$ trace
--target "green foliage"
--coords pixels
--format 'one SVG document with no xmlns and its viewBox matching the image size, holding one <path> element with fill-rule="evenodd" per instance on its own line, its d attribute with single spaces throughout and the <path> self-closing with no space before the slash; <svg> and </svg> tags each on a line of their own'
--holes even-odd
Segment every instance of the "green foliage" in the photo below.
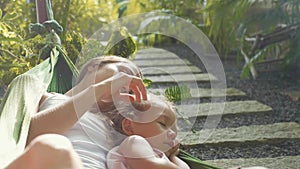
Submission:
<svg viewBox="0 0 300 169">
<path fill-rule="evenodd" d="M 113 20 L 118 18 L 118 13 L 116 9 L 115 10 L 117 1 L 107 0 L 67 0 L 55 0 L 57 1 L 52 1 L 52 5 L 54 17 L 58 22 L 62 24 L 66 33 L 70 31 L 80 32 L 83 36 L 88 37 L 90 36 L 99 29 L 105 24 L 109 23 Z"/>
<path fill-rule="evenodd" d="M 184 85 L 182 86 L 176 86 L 170 87 L 165 90 L 165 95 L 168 100 L 172 102 L 182 101 L 187 99 L 191 98 L 190 88 L 188 86 Z"/>
<path fill-rule="evenodd" d="M 217 0 L 219 1 L 208 0 L 205 10 L 206 15 L 205 20 L 205 27 L 208 28 L 206 33 L 210 38 L 217 49 L 221 54 L 226 54 L 233 49 L 238 48 L 238 43 L 237 39 L 240 34 L 243 33 L 245 27 L 247 27 L 248 19 L 250 19 L 246 17 L 247 12 L 249 12 L 249 8 L 255 4 L 255 0 L 233 0 L 223 1 Z"/>
<path fill-rule="evenodd" d="M 183 18 L 192 23 L 196 25 L 202 25 L 203 21 L 203 14 L 202 12 L 204 0 L 183 1 L 181 0 L 151 0 L 153 1 L 145 0 L 133 0 L 129 1 L 125 0 L 119 0 L 122 5 L 122 9 L 121 16 L 124 16 L 148 12 L 155 12 L 175 15 L 179 17 Z M 174 34 L 175 36 L 178 32 L 187 31 L 186 29 L 181 27 L 175 23 L 169 21 L 162 17 L 157 16 L 152 18 L 150 14 L 147 19 L 149 20 L 151 27 L 156 27 L 155 34 L 143 34 L 139 36 L 139 41 L 140 45 L 144 45 L 149 46 L 160 44 L 174 44 L 178 42 L 169 36 L 161 35 L 157 28 L 162 29 L 166 27 L 165 25 L 177 25 L 172 27 L 172 29 L 164 30 L 164 32 L 169 32 L 169 34 Z M 143 21 L 132 21 L 134 25 L 139 25 Z M 143 31 L 151 30 L 151 28 Z M 156 26 L 161 24 L 161 26 Z"/>
<path fill-rule="evenodd" d="M 143 80 L 143 84 L 144 84 L 146 88 L 150 87 L 150 86 L 152 82 L 150 79 L 148 79 L 144 78 Z"/>
<path fill-rule="evenodd" d="M 63 44 L 64 49 L 65 47 L 66 53 L 73 63 L 75 63 L 78 58 L 79 56 L 80 58 L 80 53 L 87 41 L 86 38 L 84 38 L 80 32 L 79 32 L 71 31 L 73 32 L 68 32 L 66 35 L 65 42 Z M 98 50 L 100 49 L 99 47 Z"/>
<path fill-rule="evenodd" d="M 18 75 L 23 73 L 31 68 L 35 65 L 37 58 L 36 56 L 32 54 L 32 50 L 30 48 L 31 45 L 29 40 L 24 39 L 22 35 L 22 30 L 20 30 L 17 24 L 16 25 L 17 21 L 20 16 L 15 12 L 7 13 L 3 15 L 3 11 L 0 9 L 1 13 L 0 24 L 0 61 L 1 59 L 0 66 L 0 86 L 7 86 L 14 77 Z"/>
<path fill-rule="evenodd" d="M 208 29 L 208 35 L 219 52 L 226 55 L 233 50 L 239 50 L 245 61 L 245 65 L 242 72 L 241 77 L 244 78 L 248 77 L 250 72 L 254 78 L 258 75 L 255 69 L 255 64 L 264 60 L 271 59 L 285 58 L 284 67 L 288 67 L 296 63 L 299 57 L 299 53 L 296 52 L 298 47 L 299 36 L 291 34 L 287 35 L 292 37 L 290 40 L 286 40 L 279 43 L 274 43 L 264 47 L 264 48 L 253 51 L 252 44 L 245 39 L 253 38 L 257 35 L 266 35 L 278 30 L 280 25 L 290 26 L 299 22 L 300 10 L 299 12 L 300 1 L 290 0 L 272 0 L 268 1 L 252 0 L 239 0 L 217 1 L 209 0 L 206 9 L 207 14 L 206 21 L 206 25 Z"/>
<path fill-rule="evenodd" d="M 7 11 L 11 10 L 12 12 L 8 12 L 0 19 L 0 39 L 1 43 L 0 50 L 1 59 L 0 66 L 0 86 L 7 86 L 14 77 L 27 71 L 37 64 L 39 60 L 43 60 L 50 56 L 50 52 L 55 48 L 58 48 L 63 58 L 69 58 L 72 63 L 68 63 L 69 65 L 77 61 L 80 53 L 87 41 L 85 36 L 100 28 L 104 23 L 108 22 L 117 16 L 112 7 L 111 1 L 106 1 L 106 3 L 101 3 L 87 0 L 85 4 L 80 1 L 55 1 L 53 5 L 54 17 L 58 22 L 54 20 L 48 21 L 44 23 L 30 24 L 22 19 L 33 21 L 31 13 L 35 9 L 31 2 L 29 5 L 24 2 L 13 3 L 9 2 L 3 2 L 6 6 Z M 129 32 L 124 28 L 115 31 L 109 42 L 109 46 L 105 48 L 103 45 L 97 45 L 98 43 L 93 44 L 94 48 L 89 48 L 94 50 L 99 54 L 91 56 L 92 57 L 107 54 L 119 55 L 124 57 L 133 56 L 136 50 L 136 44 Z M 65 31 L 59 37 L 54 33 L 49 33 L 47 27 L 56 28 L 61 21 Z M 60 73 L 54 72 L 60 76 L 65 72 L 70 72 L 66 74 L 71 74 L 72 72 L 66 71 L 63 65 L 60 65 L 61 61 L 59 61 L 57 66 Z M 112 9 L 103 16 L 108 16 L 104 19 L 99 17 L 103 14 L 103 9 Z M 34 29 L 42 35 L 35 36 L 37 35 L 33 32 L 29 32 L 29 25 L 32 31 Z M 67 87 L 59 91 L 64 92 L 68 87 Z M 55 17 L 57 14 L 62 17 Z M 18 12 L 23 15 L 23 16 L 18 15 Z M 61 29 L 59 29 L 56 33 L 59 33 Z M 57 87 L 52 90 L 58 90 Z M 62 81 L 57 79 L 56 82 Z M 27 4 L 30 8 L 26 8 Z M 1 17 L 3 12 L 1 11 Z M 22 18 L 24 16 L 27 18 Z"/>
<path fill-rule="evenodd" d="M 297 62 L 299 65 L 300 61 L 300 49 L 299 51 L 300 43 L 300 31 L 298 31 L 295 36 L 289 43 L 289 49 L 286 55 L 286 57 L 284 57 L 284 63 L 283 67 L 285 70 L 290 69 L 297 68 Z"/>
<path fill-rule="evenodd" d="M 129 1 L 125 0 L 120 0 L 120 3 L 122 3 L 123 9 L 125 5 L 127 7 L 121 16 L 123 16 L 140 13 L 155 11 L 169 11 L 175 15 L 183 18 L 194 23 L 196 25 L 201 24 L 201 23 L 203 19 L 203 15 L 202 11 L 204 4 L 205 0 L 194 0 L 190 1 L 174 0 L 150 0 L 152 1 L 146 0 L 133 0 Z M 128 3 L 123 3 L 126 2 Z"/>
<path fill-rule="evenodd" d="M 293 35 L 293 39 L 272 45 L 251 54 L 251 45 L 245 39 L 258 34 L 264 35 L 272 32 L 278 28 L 278 24 L 285 25 L 290 25 L 299 22 L 299 11 L 300 1 L 296 0 L 272 0 L 268 1 L 254 0 L 195 0 L 191 1 L 173 0 L 104 0 L 59 0 L 51 2 L 55 20 L 62 25 L 64 31 L 60 36 L 62 45 L 70 59 L 75 62 L 78 56 L 87 57 L 78 55 L 84 44 L 92 46 L 93 54 L 103 54 L 104 46 L 96 41 L 92 44 L 86 44 L 86 39 L 99 29 L 116 19 L 128 15 L 153 11 L 158 11 L 172 14 L 185 19 L 203 30 L 210 39 L 222 56 L 226 55 L 232 51 L 240 51 L 237 59 L 248 57 L 248 62 L 245 64 L 243 73 L 244 77 L 251 72 L 255 71 L 255 64 L 272 56 L 280 57 L 284 59 L 284 67 L 287 68 L 296 63 L 299 59 L 299 35 Z M 25 1 L 18 1 L 0 0 L 1 11 L 0 30 L 0 53 L 1 57 L 0 68 L 0 86 L 7 86 L 13 77 L 24 72 L 32 67 L 36 64 L 40 49 L 44 47 L 46 42 L 41 36 L 34 37 L 29 32 L 29 23 L 36 23 L 36 16 L 35 3 L 28 3 Z M 116 48 L 113 43 L 106 48 L 106 52 L 109 54 L 123 55 L 123 53 L 134 53 L 136 49 L 132 38 L 129 36 L 119 42 L 130 48 Z M 156 34 L 146 35 L 144 41 L 151 45 L 158 43 L 176 43 L 174 39 L 161 35 L 157 32 Z M 174 32 L 182 31 L 188 35 L 188 30 L 175 25 L 173 29 L 167 30 L 171 34 Z M 153 19 L 147 28 L 158 26 L 156 24 L 173 24 Z M 132 22 L 133 25 L 138 25 L 143 21 L 137 20 Z"/>
<path fill-rule="evenodd" d="M 192 98 L 190 88 L 186 85 L 182 85 L 180 86 L 173 86 L 166 89 L 164 94 L 168 101 L 175 103 L 178 102 L 186 100 Z M 178 111 L 176 107 L 175 108 L 177 113 L 180 117 L 184 119 L 185 124 L 191 128 L 192 128 L 193 124 L 191 123 L 189 119 L 183 117 L 185 116 L 179 111 Z M 190 131 L 195 132 L 193 129 Z"/>
<path fill-rule="evenodd" d="M 126 58 L 131 58 L 133 61 L 134 57 L 135 53 L 136 53 L 137 49 L 136 43 L 132 36 L 125 27 L 119 27 L 114 31 L 113 31 L 111 36 L 105 49 L 104 54 L 107 55 L 113 55 L 120 56 Z"/>
</svg>

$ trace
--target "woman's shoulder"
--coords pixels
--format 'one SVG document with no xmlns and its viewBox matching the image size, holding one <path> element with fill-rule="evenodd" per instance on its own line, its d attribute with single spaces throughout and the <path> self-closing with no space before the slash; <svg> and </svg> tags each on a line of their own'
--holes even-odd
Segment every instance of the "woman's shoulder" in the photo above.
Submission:
<svg viewBox="0 0 300 169">
<path fill-rule="evenodd" d="M 62 102 L 63 101 L 67 100 L 69 97 L 59 93 L 50 93 L 46 92 L 46 94 L 45 92 L 40 100 L 39 105 L 39 109 L 42 110 L 50 106 L 52 106 Z"/>
</svg>

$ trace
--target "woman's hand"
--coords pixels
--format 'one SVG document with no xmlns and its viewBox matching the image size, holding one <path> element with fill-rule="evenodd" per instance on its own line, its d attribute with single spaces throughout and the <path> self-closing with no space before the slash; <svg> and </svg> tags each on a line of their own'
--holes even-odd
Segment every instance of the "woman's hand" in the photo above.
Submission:
<svg viewBox="0 0 300 169">
<path fill-rule="evenodd" d="M 117 100 L 126 100 L 131 101 L 135 100 L 139 102 L 143 99 L 143 100 L 147 100 L 147 94 L 146 89 L 141 78 L 123 73 L 124 72 L 119 72 L 113 76 L 99 83 L 93 85 L 94 91 L 95 89 L 95 94 L 97 101 L 111 102 Z M 123 89 L 126 89 L 126 91 L 132 91 L 133 93 L 134 94 L 124 93 Z"/>
</svg>

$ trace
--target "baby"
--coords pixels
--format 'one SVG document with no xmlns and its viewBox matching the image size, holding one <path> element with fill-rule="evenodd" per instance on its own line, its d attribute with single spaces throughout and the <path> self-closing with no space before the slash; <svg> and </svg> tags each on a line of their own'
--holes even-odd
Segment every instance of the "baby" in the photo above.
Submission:
<svg viewBox="0 0 300 169">
<path fill-rule="evenodd" d="M 176 138 L 177 134 L 176 125 L 176 115 L 170 103 L 157 98 L 153 98 L 147 101 L 128 103 L 130 102 L 119 101 L 115 106 L 116 108 L 112 111 L 102 112 L 108 119 L 110 124 L 119 132 L 127 136 L 118 147 L 117 146 L 110 150 L 107 156 L 107 169 L 132 169 L 149 168 L 154 169 L 158 168 L 162 169 L 189 169 L 189 166 L 175 155 L 178 145 Z"/>
</svg>

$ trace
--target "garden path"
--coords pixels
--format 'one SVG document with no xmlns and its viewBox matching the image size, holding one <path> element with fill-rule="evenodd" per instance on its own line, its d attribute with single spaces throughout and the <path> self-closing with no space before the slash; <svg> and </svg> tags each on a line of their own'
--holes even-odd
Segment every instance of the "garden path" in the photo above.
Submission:
<svg viewBox="0 0 300 169">
<path fill-rule="evenodd" d="M 187 59 L 179 57 L 173 53 L 163 49 L 157 48 L 140 49 L 137 53 L 134 62 L 141 68 L 145 78 L 150 79 L 152 83 L 149 88 L 149 92 L 156 94 L 164 93 L 166 88 L 179 84 L 186 84 L 191 86 L 190 93 L 192 97 L 185 101 L 179 103 L 175 103 L 178 111 L 178 123 L 180 127 L 179 136 L 183 149 L 199 151 L 191 153 L 201 159 L 207 160 L 210 163 L 223 168 L 227 168 L 239 166 L 264 166 L 273 169 L 285 169 L 283 168 L 295 169 L 300 166 L 300 157 L 298 154 L 292 155 L 290 154 L 286 155 L 285 150 L 279 146 L 286 142 L 299 142 L 300 138 L 300 124 L 293 122 L 282 122 L 270 124 L 255 124 L 255 122 L 261 118 L 268 118 L 273 112 L 272 108 L 255 100 L 248 100 L 245 93 L 238 89 L 229 87 L 225 89 L 216 88 L 212 89 L 209 84 L 214 81 L 219 81 L 213 74 L 207 73 L 199 68 L 196 63 L 192 63 Z M 239 148 L 250 147 L 248 151 L 252 151 L 252 155 L 255 151 L 265 151 L 261 148 L 266 144 L 270 145 L 274 150 L 264 153 L 258 158 L 251 155 L 247 156 L 238 154 L 234 156 L 225 156 L 205 157 L 201 155 L 207 153 L 212 147 L 221 151 L 234 151 Z M 234 119 L 241 116 L 246 116 L 253 119 L 253 124 L 245 124 L 241 123 L 234 125 Z M 226 120 L 233 124 L 233 125 L 218 125 L 226 122 Z"/>
</svg>

